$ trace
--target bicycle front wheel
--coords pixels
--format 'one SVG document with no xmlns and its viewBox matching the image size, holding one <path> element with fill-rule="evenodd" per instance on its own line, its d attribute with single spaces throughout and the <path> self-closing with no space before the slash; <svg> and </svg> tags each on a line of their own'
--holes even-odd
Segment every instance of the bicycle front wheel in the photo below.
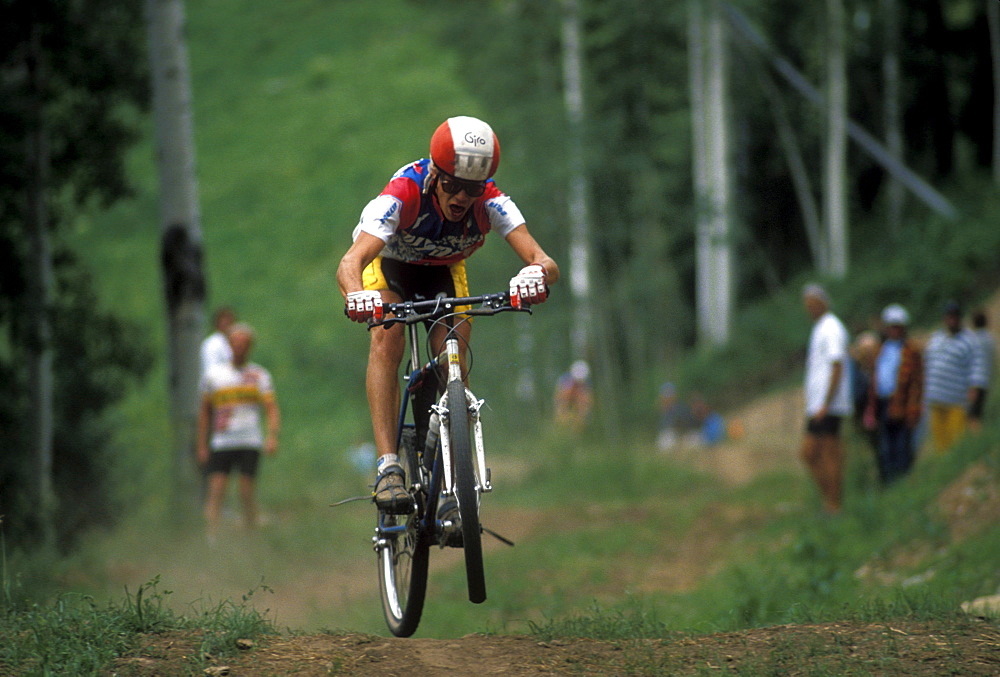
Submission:
<svg viewBox="0 0 1000 677">
<path fill-rule="evenodd" d="M 447 386 L 451 451 L 455 472 L 455 482 L 461 520 L 469 599 L 472 603 L 480 603 L 486 600 L 486 593 L 479 512 L 479 494 L 476 483 L 465 385 L 460 381 L 452 381 Z"/>
<path fill-rule="evenodd" d="M 399 451 L 400 461 L 406 471 L 408 484 L 416 501 L 416 510 L 408 515 L 379 514 L 380 526 L 376 539 L 380 591 L 384 616 L 390 631 L 397 637 L 410 637 L 415 631 L 421 618 L 427 584 L 429 552 L 429 540 L 419 527 L 424 505 L 421 492 L 413 487 L 419 477 L 418 461 L 413 430 L 408 429 L 404 431 Z"/>
</svg>

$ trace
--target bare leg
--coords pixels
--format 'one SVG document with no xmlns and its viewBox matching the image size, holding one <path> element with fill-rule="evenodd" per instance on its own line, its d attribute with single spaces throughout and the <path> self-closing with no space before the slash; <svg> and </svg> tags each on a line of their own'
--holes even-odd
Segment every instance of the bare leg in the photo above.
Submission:
<svg viewBox="0 0 1000 677">
<path fill-rule="evenodd" d="M 839 438 L 830 436 L 818 436 L 807 434 L 803 441 L 800 456 L 807 467 L 819 490 L 825 511 L 832 514 L 839 512 L 840 508 L 842 485 L 842 451 Z"/>
<path fill-rule="evenodd" d="M 822 485 L 824 509 L 828 514 L 835 514 L 840 512 L 842 505 L 843 464 L 843 448 L 839 436 L 834 435 L 820 437 L 822 474 L 824 475 L 824 481 Z"/>
<path fill-rule="evenodd" d="M 242 506 L 245 526 L 249 529 L 255 529 L 258 524 L 258 514 L 255 496 L 255 482 L 254 478 L 240 473 L 239 480 L 239 494 Z"/>
<path fill-rule="evenodd" d="M 395 434 L 400 398 L 400 387 L 398 373 L 405 347 L 405 337 L 402 325 L 394 325 L 388 329 L 376 328 L 371 330 L 371 340 L 366 379 L 366 384 L 374 438 L 378 456 L 396 452 Z M 383 298 L 387 303 L 397 301 L 397 297 L 383 291 Z"/>
<path fill-rule="evenodd" d="M 204 514 L 206 521 L 207 531 L 209 538 L 214 538 L 217 532 L 220 519 L 221 509 L 222 504 L 225 494 L 228 476 L 225 473 L 215 472 L 208 475 L 207 497 L 204 509 Z"/>
</svg>

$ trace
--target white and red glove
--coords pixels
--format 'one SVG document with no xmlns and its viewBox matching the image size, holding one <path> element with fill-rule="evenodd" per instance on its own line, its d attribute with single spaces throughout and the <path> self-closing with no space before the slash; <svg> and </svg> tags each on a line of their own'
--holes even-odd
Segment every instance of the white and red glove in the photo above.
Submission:
<svg viewBox="0 0 1000 677">
<path fill-rule="evenodd" d="M 510 281 L 510 295 L 511 305 L 517 308 L 527 304 L 537 304 L 546 300 L 548 291 L 546 283 L 546 272 L 543 266 L 535 263 L 522 268 Z"/>
<path fill-rule="evenodd" d="M 358 322 L 365 322 L 371 319 L 380 320 L 384 318 L 384 311 L 380 292 L 376 291 L 362 290 L 364 291 L 349 292 L 346 297 L 346 314 L 352 320 Z"/>
</svg>

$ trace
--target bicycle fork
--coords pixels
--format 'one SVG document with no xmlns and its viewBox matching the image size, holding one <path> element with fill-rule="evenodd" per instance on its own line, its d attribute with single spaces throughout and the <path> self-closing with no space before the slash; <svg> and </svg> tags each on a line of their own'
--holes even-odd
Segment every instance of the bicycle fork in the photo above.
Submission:
<svg viewBox="0 0 1000 677">
<path fill-rule="evenodd" d="M 452 463 L 450 429 L 446 422 L 453 411 L 460 415 L 467 413 L 470 417 L 473 443 L 474 462 L 476 469 L 476 488 L 479 494 L 492 491 L 489 469 L 486 465 L 484 439 L 480 411 L 486 401 L 476 398 L 469 388 L 465 388 L 466 401 L 458 403 L 447 401 L 447 395 L 440 403 L 431 406 L 431 430 L 438 429 L 441 446 L 444 494 L 454 496 L 454 472 Z M 459 348 L 459 341 L 452 337 L 446 340 L 446 350 L 448 365 L 448 382 L 462 379 Z"/>
</svg>

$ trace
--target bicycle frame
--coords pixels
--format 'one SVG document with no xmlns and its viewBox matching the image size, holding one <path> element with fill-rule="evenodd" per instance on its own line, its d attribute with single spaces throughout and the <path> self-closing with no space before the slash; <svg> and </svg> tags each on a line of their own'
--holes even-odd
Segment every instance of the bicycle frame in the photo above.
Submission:
<svg viewBox="0 0 1000 677">
<path fill-rule="evenodd" d="M 390 630 L 398 636 L 410 636 L 419 624 L 426 588 L 429 545 L 463 548 L 470 601 L 481 604 L 486 598 L 481 537 L 483 532 L 479 512 L 481 495 L 492 490 L 480 413 L 485 401 L 476 397 L 463 381 L 461 337 L 456 332 L 455 319 L 478 315 L 491 315 L 510 310 L 530 312 L 528 306 L 513 308 L 506 293 L 476 297 L 446 298 L 390 304 L 386 310 L 394 316 L 372 323 L 372 327 L 404 323 L 410 353 L 405 388 L 401 394 L 395 444 L 415 503 L 413 513 L 401 515 L 379 511 L 374 543 L 378 555 L 383 608 Z M 419 324 L 423 322 L 446 323 L 447 328 L 442 351 L 421 366 Z M 453 501 L 455 508 L 449 507 L 444 518 L 438 518 L 438 502 L 443 499 Z M 483 304 L 458 313 L 457 308 Z M 407 422 L 409 412 L 414 422 Z"/>
<path fill-rule="evenodd" d="M 447 364 L 447 382 L 462 380 L 460 347 L 458 340 L 450 332 L 445 341 L 445 348 L 438 356 L 421 366 L 419 360 L 419 329 L 416 323 L 407 325 L 407 341 L 410 353 L 409 367 L 410 371 L 406 377 L 407 387 L 403 390 L 397 424 L 396 448 L 402 443 L 403 430 L 409 425 L 406 421 L 410 398 L 413 392 L 427 379 L 437 378 L 441 364 Z M 438 416 L 440 454 L 436 454 L 429 478 L 428 491 L 428 504 L 420 528 L 435 531 L 440 531 L 441 525 L 436 524 L 436 505 L 441 496 L 454 496 L 454 474 L 451 456 L 451 441 L 447 425 L 443 425 L 455 405 L 449 401 L 446 392 L 431 407 L 431 417 Z M 473 433 L 477 488 L 479 493 L 489 493 L 493 490 L 486 461 L 483 427 L 480 411 L 486 400 L 479 399 L 467 387 L 465 404 L 469 412 Z M 387 533 L 398 532 L 403 527 L 384 527 Z M 427 450 L 420 450 L 418 439 L 418 453 L 422 456 Z"/>
</svg>

